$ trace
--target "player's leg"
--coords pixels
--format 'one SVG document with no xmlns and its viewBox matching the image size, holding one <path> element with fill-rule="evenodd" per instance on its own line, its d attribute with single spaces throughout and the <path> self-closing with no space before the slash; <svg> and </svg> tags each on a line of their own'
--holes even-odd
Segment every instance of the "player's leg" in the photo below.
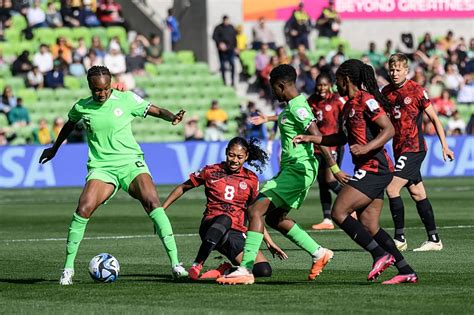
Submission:
<svg viewBox="0 0 474 315">
<path fill-rule="evenodd" d="M 380 198 L 374 199 L 366 208 L 359 212 L 360 214 L 358 219 L 365 228 L 373 237 L 378 244 L 395 258 L 395 265 L 399 272 L 399 276 L 406 276 L 403 278 L 409 278 L 411 282 L 417 282 L 417 276 L 414 270 L 410 266 L 397 248 L 393 240 L 387 232 L 379 226 L 379 221 L 380 215 L 383 205 L 383 194 Z"/>
<path fill-rule="evenodd" d="M 226 64 L 225 52 L 219 51 L 218 53 L 220 65 L 220 70 L 221 74 L 224 84 L 225 86 L 226 84 L 225 67 L 226 67 L 225 62 Z"/>
<path fill-rule="evenodd" d="M 145 210 L 154 224 L 158 235 L 162 242 L 169 258 L 173 275 L 175 278 L 186 277 L 189 275 L 179 261 L 177 248 L 171 224 L 164 210 L 161 206 L 157 192 L 149 173 L 140 173 L 133 179 L 128 187 L 129 194 L 134 198 L 140 201 Z"/>
<path fill-rule="evenodd" d="M 394 176 L 391 182 L 387 187 L 387 193 L 389 200 L 389 204 L 393 222 L 395 230 L 394 235 L 395 244 L 399 250 L 403 251 L 407 249 L 407 244 L 404 233 L 404 215 L 405 213 L 403 201 L 400 195 L 401 190 L 408 182 L 408 180 L 397 176 Z"/>
<path fill-rule="evenodd" d="M 330 189 L 325 177 L 325 172 L 326 168 L 320 168 L 318 174 L 317 179 L 319 186 L 319 191 L 320 201 L 323 213 L 323 221 L 317 224 L 312 225 L 312 229 L 319 230 L 331 230 L 335 228 L 331 219 L 331 215 L 332 197 L 329 189 Z"/>
<path fill-rule="evenodd" d="M 63 273 L 60 280 L 60 285 L 67 285 L 72 284 L 72 278 L 74 274 L 74 263 L 81 240 L 82 241 L 88 221 L 93 212 L 114 193 L 115 187 L 113 184 L 104 182 L 97 179 L 88 180 L 80 196 L 78 205 L 70 223 L 67 241 L 66 252 L 66 256 Z"/>
<path fill-rule="evenodd" d="M 432 206 L 428 198 L 422 181 L 421 181 L 416 184 L 410 185 L 408 189 L 412 198 L 416 203 L 417 210 L 420 217 L 425 227 L 428 239 L 418 248 L 414 249 L 414 251 L 435 251 L 443 249 L 443 246 L 438 234 L 433 211 Z"/>
</svg>

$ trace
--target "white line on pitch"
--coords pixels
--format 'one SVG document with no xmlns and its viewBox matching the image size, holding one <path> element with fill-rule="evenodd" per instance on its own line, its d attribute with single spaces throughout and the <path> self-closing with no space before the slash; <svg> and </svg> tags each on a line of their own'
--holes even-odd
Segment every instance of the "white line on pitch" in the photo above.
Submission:
<svg viewBox="0 0 474 315">
<path fill-rule="evenodd" d="M 84 240 L 98 240 L 121 239 L 149 238 L 156 237 L 156 235 L 149 234 L 147 235 L 134 235 L 112 236 L 84 237 Z M 4 243 L 17 242 L 37 242 L 60 241 L 66 241 L 66 238 L 37 238 L 35 239 L 20 239 L 4 240 L 0 240 L 0 242 Z M 438 227 L 438 229 L 467 229 L 474 228 L 474 225 L 459 225 L 457 226 L 450 226 Z M 200 235 L 196 233 L 189 233 L 187 234 L 175 234 L 176 237 L 195 237 Z M 409 227 L 404 230 L 411 230 L 424 229 L 424 227 Z M 331 232 L 343 232 L 339 229 L 324 231 L 324 233 Z M 309 233 L 321 232 L 323 231 L 307 230 L 305 231 Z M 270 231 L 270 234 L 278 234 L 278 232 L 274 231 Z M 385 230 L 393 230 L 393 228 L 385 228 Z"/>
</svg>

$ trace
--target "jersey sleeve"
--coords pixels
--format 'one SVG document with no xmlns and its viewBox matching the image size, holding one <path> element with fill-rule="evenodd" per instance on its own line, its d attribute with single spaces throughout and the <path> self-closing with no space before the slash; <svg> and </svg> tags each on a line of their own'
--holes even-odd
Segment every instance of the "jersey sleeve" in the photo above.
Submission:
<svg viewBox="0 0 474 315">
<path fill-rule="evenodd" d="M 314 115 L 309 106 L 299 105 L 301 106 L 294 106 L 291 110 L 292 115 L 294 116 L 295 124 L 300 124 L 305 131 L 313 121 L 316 121 Z"/>
<path fill-rule="evenodd" d="M 421 110 L 425 110 L 428 106 L 432 105 L 432 104 L 429 98 L 428 94 L 426 90 L 422 88 L 420 88 L 417 94 L 418 106 Z"/>
<path fill-rule="evenodd" d="M 191 173 L 190 176 L 189 175 L 191 181 L 195 188 L 196 187 L 197 187 L 204 184 L 206 180 L 206 173 L 207 168 L 205 167 L 198 171 Z"/>
<path fill-rule="evenodd" d="M 130 94 L 129 100 L 130 98 L 131 114 L 135 117 L 142 117 L 142 118 L 146 117 L 148 110 L 151 105 L 150 102 L 147 101 L 143 99 L 138 95 L 132 92 L 129 92 Z"/>
<path fill-rule="evenodd" d="M 385 112 L 378 102 L 373 98 L 369 98 L 365 100 L 365 105 L 364 114 L 372 121 L 374 121 L 384 114 L 385 114 Z"/>
<path fill-rule="evenodd" d="M 68 114 L 68 119 L 73 122 L 76 123 L 82 118 L 82 114 L 77 110 L 77 104 L 75 104 L 71 109 Z"/>
</svg>

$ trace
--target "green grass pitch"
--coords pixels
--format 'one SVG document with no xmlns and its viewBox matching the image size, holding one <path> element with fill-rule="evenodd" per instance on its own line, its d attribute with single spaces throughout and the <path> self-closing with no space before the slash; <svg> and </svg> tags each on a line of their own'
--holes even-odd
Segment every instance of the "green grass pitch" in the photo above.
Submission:
<svg viewBox="0 0 474 315">
<path fill-rule="evenodd" d="M 270 260 L 275 274 L 250 286 L 221 286 L 213 282 L 194 282 L 184 281 L 177 283 L 172 281 L 167 258 L 161 243 L 152 233 L 152 225 L 139 204 L 124 193 L 120 193 L 108 204 L 98 209 L 89 224 L 76 261 L 76 274 L 73 286 L 61 287 L 58 282 L 64 257 L 67 228 L 81 189 L 0 190 L 0 313 L 40 313 L 44 314 L 65 313 L 233 313 L 237 314 L 276 313 L 363 313 L 474 314 L 474 178 L 468 178 L 426 180 L 427 190 L 434 208 L 439 230 L 445 249 L 440 252 L 417 253 L 409 251 L 404 255 L 418 273 L 420 280 L 416 285 L 383 286 L 379 282 L 394 275 L 397 271 L 392 267 L 375 283 L 367 283 L 366 278 L 371 262 L 370 255 L 362 250 L 340 230 L 310 233 L 318 242 L 334 250 L 336 256 L 314 283 L 306 281 L 310 260 L 309 256 L 278 234 L 273 233 L 275 241 L 291 256 L 287 261 Z M 189 268 L 200 242 L 197 232 L 205 202 L 203 189 L 197 189 L 188 193 L 169 209 L 168 214 L 174 228 L 181 259 Z M 101 252 L 108 252 L 117 257 L 121 265 L 121 273 L 118 280 L 111 284 L 95 284 L 86 272 L 89 259 Z M 404 192 L 408 246 L 410 250 L 425 241 L 425 233 L 413 203 Z M 302 209 L 290 213 L 305 230 L 322 218 L 317 188 L 313 188 Z M 387 204 L 382 214 L 381 225 L 393 233 L 391 220 Z M 210 257 L 205 268 L 217 266 L 221 262 L 216 251 Z M 173 187 L 158 187 L 162 201 Z"/>
</svg>

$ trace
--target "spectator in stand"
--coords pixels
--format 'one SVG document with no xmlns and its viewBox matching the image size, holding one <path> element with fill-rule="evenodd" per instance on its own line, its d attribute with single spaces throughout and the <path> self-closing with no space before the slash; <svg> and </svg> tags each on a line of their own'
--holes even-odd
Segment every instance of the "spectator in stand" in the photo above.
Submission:
<svg viewBox="0 0 474 315">
<path fill-rule="evenodd" d="M 105 57 L 106 51 L 102 45 L 102 43 L 99 36 L 98 37 L 97 35 L 92 37 L 92 41 L 90 50 L 93 50 L 98 57 L 103 58 Z"/>
<path fill-rule="evenodd" d="M 219 58 L 220 64 L 220 69 L 222 77 L 224 84 L 227 84 L 225 72 L 226 72 L 226 63 L 229 63 L 231 70 L 231 83 L 233 87 L 235 84 L 235 51 L 237 43 L 236 42 L 236 32 L 234 28 L 230 23 L 229 17 L 225 14 L 222 19 L 222 23 L 216 26 L 213 33 L 212 37 L 216 44 L 218 51 Z"/>
<path fill-rule="evenodd" d="M 48 26 L 52 28 L 63 27 L 63 22 L 61 14 L 57 11 L 56 6 L 54 2 L 48 2 L 46 13 L 46 22 Z"/>
<path fill-rule="evenodd" d="M 27 87 L 29 87 L 37 89 L 42 89 L 44 86 L 44 77 L 37 66 L 34 66 L 27 74 Z"/>
<path fill-rule="evenodd" d="M 77 46 L 73 51 L 73 59 L 77 57 L 78 58 L 81 60 L 87 55 L 89 49 L 87 47 L 85 43 L 85 41 L 83 37 L 80 37 L 78 40 Z"/>
<path fill-rule="evenodd" d="M 47 72 L 51 71 L 53 68 L 53 56 L 50 52 L 48 46 L 44 44 L 42 44 L 41 43 L 39 52 L 35 53 L 33 57 L 33 65 L 37 66 L 39 68 L 40 72 L 44 74 Z"/>
<path fill-rule="evenodd" d="M 79 56 L 75 56 L 73 59 L 73 63 L 69 65 L 69 67 L 68 71 L 70 75 L 77 77 L 81 77 L 87 74 L 86 73 L 84 66 L 81 62 L 81 58 Z"/>
<path fill-rule="evenodd" d="M 228 117 L 227 113 L 222 109 L 219 106 L 219 104 L 217 100 L 212 100 L 210 109 L 206 112 L 206 118 L 208 123 L 212 121 L 223 128 L 224 128 L 227 123 Z"/>
<path fill-rule="evenodd" d="M 389 57 L 396 52 L 394 48 L 393 49 L 393 44 L 392 40 L 388 39 L 385 44 L 385 48 L 383 54 L 386 60 L 388 60 Z"/>
<path fill-rule="evenodd" d="M 30 124 L 30 119 L 28 109 L 23 106 L 23 103 L 22 98 L 18 98 L 17 101 L 16 106 L 15 106 L 8 112 L 7 117 L 10 126 L 15 127 L 21 127 L 26 126 Z"/>
<path fill-rule="evenodd" d="M 339 44 L 335 50 L 330 50 L 326 56 L 330 59 L 334 56 L 337 55 L 339 55 L 343 57 L 343 61 L 345 61 L 346 60 L 345 47 L 343 44 Z"/>
<path fill-rule="evenodd" d="M 455 48 L 456 40 L 455 40 L 453 31 L 449 30 L 446 35 L 446 36 L 441 38 L 438 42 L 438 43 L 443 51 L 454 50 Z"/>
<path fill-rule="evenodd" d="M 38 123 L 38 127 L 33 130 L 33 142 L 36 144 L 40 144 L 42 145 L 49 144 L 53 143 L 54 139 L 54 135 L 52 131 L 49 127 L 48 124 L 47 120 L 45 118 L 41 118 Z"/>
<path fill-rule="evenodd" d="M 93 66 L 99 66 L 104 65 L 104 61 L 102 57 L 97 56 L 95 51 L 91 49 L 87 55 L 83 60 L 83 64 L 86 71 Z"/>
<path fill-rule="evenodd" d="M 54 59 L 53 64 L 54 66 L 52 67 L 56 66 L 57 70 L 61 72 L 65 75 L 67 75 L 69 72 L 69 64 L 63 56 L 63 52 L 61 48 L 58 52 L 58 55 L 56 59 Z"/>
<path fill-rule="evenodd" d="M 62 57 L 66 62 L 68 64 L 72 63 L 72 55 L 73 47 L 71 43 L 67 41 L 65 37 L 61 36 L 56 39 L 56 44 L 52 45 L 51 48 L 51 53 L 54 59 L 59 57 L 59 53 L 61 50 L 62 54 Z"/>
<path fill-rule="evenodd" d="M 414 71 L 414 74 L 412 78 L 413 81 L 422 86 L 425 87 L 427 83 L 427 80 L 422 67 L 416 67 Z"/>
<path fill-rule="evenodd" d="M 72 5 L 72 0 L 64 0 L 63 2 L 62 0 L 61 8 L 60 12 L 62 17 L 64 26 L 69 27 L 78 27 L 81 25 L 80 20 L 80 7 Z"/>
<path fill-rule="evenodd" d="M 83 0 L 83 7 L 81 11 L 80 18 L 80 22 L 82 26 L 89 27 L 97 27 L 101 25 L 101 23 L 98 18 L 95 12 L 93 11 L 92 6 L 92 1 L 90 0 Z"/>
<path fill-rule="evenodd" d="M 456 97 L 457 95 L 459 90 L 461 89 L 464 84 L 464 79 L 459 73 L 458 69 L 456 65 L 451 63 L 447 63 L 445 67 L 445 74 L 443 80 L 443 82 L 446 88 L 449 92 L 452 97 Z"/>
<path fill-rule="evenodd" d="M 0 112 L 7 114 L 10 110 L 16 106 L 17 106 L 17 98 L 14 96 L 11 85 L 6 85 L 3 90 L 3 92 L 0 101 Z"/>
<path fill-rule="evenodd" d="M 270 49 L 275 50 L 276 50 L 274 35 L 272 30 L 266 26 L 266 22 L 264 17 L 260 17 L 257 24 L 252 28 L 253 41 L 252 44 L 252 49 L 257 50 L 261 48 L 262 44 L 267 44 Z"/>
<path fill-rule="evenodd" d="M 271 102 L 273 97 L 273 92 L 272 94 L 269 78 L 270 80 L 270 73 L 273 69 L 274 68 L 280 64 L 279 58 L 276 56 L 271 56 L 270 59 L 269 63 L 262 69 L 261 74 L 261 80 L 263 92 L 263 95 L 267 101 L 267 102 Z"/>
<path fill-rule="evenodd" d="M 53 70 L 50 71 L 45 74 L 44 83 L 45 87 L 56 89 L 57 88 L 64 88 L 64 76 L 63 72 L 60 71 L 58 65 L 54 65 Z"/>
<path fill-rule="evenodd" d="M 150 38 L 149 45 L 145 44 L 148 42 L 144 42 L 146 48 L 147 60 L 147 61 L 156 65 L 161 64 L 162 60 L 163 46 L 161 42 L 161 38 L 156 34 L 152 34 Z"/>
<path fill-rule="evenodd" d="M 65 123 L 64 119 L 60 116 L 58 116 L 54 119 L 53 124 L 52 132 L 53 136 L 53 140 L 56 140 L 59 134 Z M 66 139 L 65 141 L 67 141 Z"/>
<path fill-rule="evenodd" d="M 279 64 L 289 64 L 291 60 L 290 61 L 290 57 L 287 54 L 285 47 L 281 46 L 280 46 L 277 48 L 276 55 L 278 59 Z"/>
<path fill-rule="evenodd" d="M 4 41 L 4 30 L 10 27 L 12 23 L 11 15 L 12 9 L 12 2 L 9 0 L 3 0 L 5 1 L 0 1 L 0 41 Z"/>
<path fill-rule="evenodd" d="M 376 46 L 375 42 L 370 42 L 369 45 L 369 50 L 365 53 L 368 57 L 370 61 L 370 64 L 376 69 L 380 67 L 384 64 L 385 60 L 385 57 L 381 54 L 376 51 Z"/>
<path fill-rule="evenodd" d="M 435 43 L 432 40 L 431 35 L 428 31 L 426 34 L 425 32 L 423 39 L 420 43 L 418 47 L 419 50 L 420 48 L 420 47 L 422 44 L 428 53 L 436 49 Z"/>
<path fill-rule="evenodd" d="M 168 8 L 168 15 L 166 19 L 166 24 L 171 34 L 171 42 L 172 50 L 176 52 L 176 45 L 180 39 L 181 38 L 181 34 L 180 32 L 178 19 L 174 16 L 174 11 L 171 7 L 169 10 Z"/>
<path fill-rule="evenodd" d="M 335 8 L 334 0 L 330 0 L 329 5 L 322 10 L 321 14 L 316 21 L 316 27 L 319 31 L 319 37 L 327 37 L 331 38 L 333 37 L 337 37 L 340 29 L 341 20 Z"/>
<path fill-rule="evenodd" d="M 473 135 L 474 133 L 474 113 L 472 114 L 471 115 L 466 128 L 466 134 L 471 135 Z"/>
<path fill-rule="evenodd" d="M 185 141 L 194 141 L 203 140 L 204 136 L 198 125 L 198 117 L 196 116 L 191 116 L 185 123 L 184 127 L 184 131 Z"/>
<path fill-rule="evenodd" d="M 264 79 L 262 77 L 262 71 L 268 64 L 270 60 L 271 56 L 268 51 L 268 44 L 264 43 L 260 45 L 260 48 L 256 55 L 255 60 L 256 77 L 257 79 L 256 83 L 259 88 L 260 88 L 262 92 L 262 94 L 264 89 L 263 84 Z M 263 94 L 260 95 L 263 96 Z"/>
<path fill-rule="evenodd" d="M 121 74 L 126 72 L 126 62 L 124 54 L 121 51 L 120 46 L 116 43 L 112 42 L 109 49 L 109 53 L 104 57 L 104 64 L 109 70 L 112 75 L 114 75 Z"/>
<path fill-rule="evenodd" d="M 446 117 L 450 117 L 455 110 L 456 112 L 456 104 L 450 99 L 450 95 L 448 90 L 444 89 L 439 97 L 433 99 L 433 106 L 438 115 L 444 116 Z"/>
<path fill-rule="evenodd" d="M 297 52 L 293 55 L 291 65 L 296 69 L 297 73 L 297 75 L 299 75 L 303 76 L 310 71 L 311 66 L 310 61 L 306 54 L 306 49 L 304 45 L 303 44 L 299 44 L 297 48 Z"/>
<path fill-rule="evenodd" d="M 134 75 L 144 75 L 146 74 L 144 70 L 146 58 L 145 59 L 144 51 L 140 49 L 137 48 L 139 48 L 136 41 L 135 41 L 130 44 L 129 53 L 126 57 L 126 71 L 133 74 Z"/>
<path fill-rule="evenodd" d="M 46 22 L 46 15 L 44 11 L 42 10 L 41 5 L 41 0 L 34 0 L 33 3 L 33 7 L 29 7 L 27 10 L 27 17 L 28 25 L 32 28 L 46 27 L 48 26 Z"/>
<path fill-rule="evenodd" d="M 413 35 L 410 33 L 402 33 L 401 36 L 401 40 L 398 46 L 397 51 L 402 53 L 406 55 L 410 60 L 413 60 L 413 56 L 415 52 L 415 49 Z"/>
<path fill-rule="evenodd" d="M 450 135 L 461 135 L 465 132 L 466 128 L 466 123 L 461 116 L 457 110 L 455 110 L 452 115 L 449 119 L 447 123 L 447 134 Z"/>
<path fill-rule="evenodd" d="M 204 133 L 204 140 L 207 142 L 221 141 L 225 140 L 223 131 L 214 121 L 210 121 L 207 126 Z"/>
<path fill-rule="evenodd" d="M 316 66 L 312 66 L 310 69 L 309 73 L 303 77 L 303 83 L 302 88 L 303 92 L 309 96 L 310 95 L 315 91 L 316 81 L 316 79 L 320 73 L 320 72 Z"/>
<path fill-rule="evenodd" d="M 15 76 L 22 76 L 29 72 L 33 67 L 33 65 L 29 59 L 29 52 L 25 50 L 18 57 L 12 64 L 11 69 L 12 74 Z"/>
<path fill-rule="evenodd" d="M 246 35 L 244 31 L 243 32 L 243 27 L 242 25 L 238 25 L 236 28 L 236 44 L 237 54 L 240 54 L 240 52 L 246 50 L 248 45 L 248 40 Z"/>
<path fill-rule="evenodd" d="M 262 114 L 256 107 L 255 103 L 251 101 L 249 101 L 247 106 L 247 110 L 246 131 L 246 138 L 249 139 L 254 138 L 258 139 L 262 142 L 266 142 L 268 139 L 268 132 L 266 128 L 265 124 L 257 125 L 255 125 L 250 122 L 250 118 L 255 117 L 262 115 Z"/>
<path fill-rule="evenodd" d="M 98 8 L 97 15 L 102 25 L 106 27 L 111 26 L 121 26 L 125 27 L 125 26 L 120 4 L 116 3 L 115 0 L 105 0 Z"/>
<path fill-rule="evenodd" d="M 303 44 L 307 50 L 309 47 L 308 37 L 311 30 L 311 24 L 310 17 L 304 9 L 304 3 L 300 2 L 297 9 L 293 13 L 290 18 L 285 25 L 285 32 L 288 36 L 290 49 L 296 49 L 299 44 Z"/>
</svg>

